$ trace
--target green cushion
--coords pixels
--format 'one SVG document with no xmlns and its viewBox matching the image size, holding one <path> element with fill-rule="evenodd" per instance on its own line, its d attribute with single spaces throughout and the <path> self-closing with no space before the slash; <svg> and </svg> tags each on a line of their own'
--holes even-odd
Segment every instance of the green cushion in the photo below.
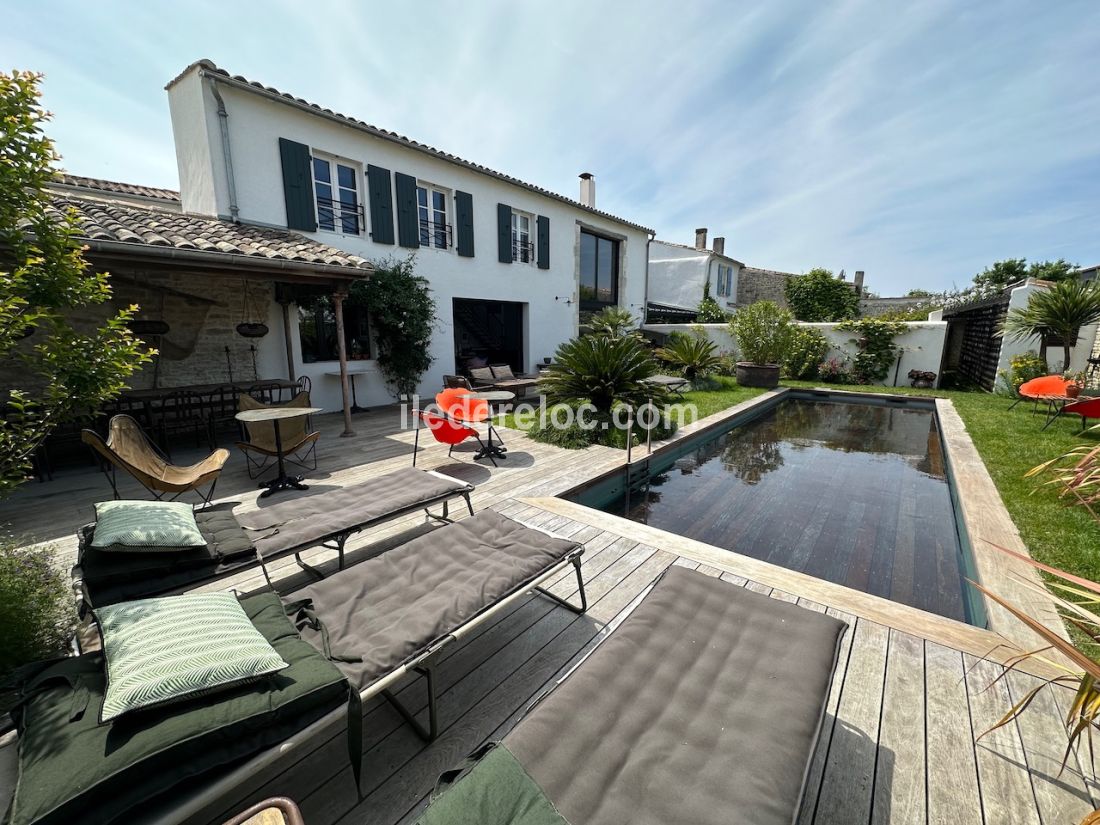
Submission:
<svg viewBox="0 0 1100 825">
<path fill-rule="evenodd" d="M 107 688 L 101 711 L 101 721 L 109 721 L 131 711 L 181 700 L 256 679 L 288 666 L 251 622 L 234 595 L 225 593 L 163 597 L 116 604 L 95 610 L 107 664 Z"/>
<path fill-rule="evenodd" d="M 290 667 L 255 683 L 226 690 L 204 700 L 166 705 L 100 725 L 98 716 L 105 689 L 101 653 L 92 653 L 64 661 L 40 674 L 38 687 L 14 714 L 19 726 L 19 778 L 7 825 L 66 825 L 88 821 L 92 811 L 97 822 L 129 822 L 171 809 L 178 800 L 174 788 L 185 794 L 220 776 L 241 760 L 279 743 L 346 702 L 349 684 L 337 668 L 296 632 L 276 594 L 264 593 L 242 598 L 242 608 Z"/>
<path fill-rule="evenodd" d="M 145 551 L 157 548 L 176 550 L 180 549 L 205 546 L 206 542 L 197 525 L 191 505 L 179 502 L 138 501 L 121 500 L 96 503 L 96 524 L 91 544 L 95 548 L 125 551 L 129 548 Z"/>
<path fill-rule="evenodd" d="M 469 772 L 433 801 L 417 825 L 455 825 L 459 823 L 476 823 L 480 825 L 570 825 L 556 809 L 540 787 L 504 745 L 498 744 L 475 764 Z"/>
</svg>

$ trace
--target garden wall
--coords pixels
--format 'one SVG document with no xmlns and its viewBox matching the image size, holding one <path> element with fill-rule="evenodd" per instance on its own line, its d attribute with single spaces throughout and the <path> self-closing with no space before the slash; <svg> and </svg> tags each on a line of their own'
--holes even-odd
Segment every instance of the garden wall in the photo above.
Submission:
<svg viewBox="0 0 1100 825">
<path fill-rule="evenodd" d="M 937 385 L 944 345 L 947 323 L 940 321 L 920 322 L 905 322 L 907 330 L 896 338 L 895 342 L 902 351 L 901 357 L 883 384 L 887 386 L 907 386 L 909 382 L 905 375 L 913 369 L 937 373 Z M 661 324 L 643 326 L 645 330 L 665 334 L 679 331 L 689 333 L 701 329 L 717 346 L 720 352 L 736 352 L 736 345 L 726 324 L 688 325 Z M 800 326 L 812 327 L 821 331 L 829 342 L 831 347 L 828 357 L 846 358 L 850 363 L 857 350 L 853 333 L 839 330 L 836 323 L 799 323 Z"/>
</svg>

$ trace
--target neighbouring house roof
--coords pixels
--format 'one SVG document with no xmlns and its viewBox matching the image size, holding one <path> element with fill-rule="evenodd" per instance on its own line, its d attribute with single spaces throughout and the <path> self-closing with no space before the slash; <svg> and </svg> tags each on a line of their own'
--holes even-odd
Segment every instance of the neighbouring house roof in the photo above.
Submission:
<svg viewBox="0 0 1100 825">
<path fill-rule="evenodd" d="M 181 201 L 179 191 L 162 188 L 145 186 L 80 176 L 65 173 L 58 182 L 61 186 L 101 192 L 109 192 L 124 195 L 177 202 Z"/>
<path fill-rule="evenodd" d="M 743 262 L 725 253 L 719 253 L 707 248 L 700 249 L 696 246 L 663 240 L 658 239 L 654 239 L 653 243 L 697 252 L 700 256 L 713 255 L 726 259 L 735 263 L 742 267 L 746 267 Z"/>
<path fill-rule="evenodd" d="M 56 189 L 51 203 L 59 216 L 65 210 L 74 209 L 81 223 L 81 235 L 92 252 L 131 254 L 214 265 L 248 267 L 266 272 L 289 271 L 344 277 L 361 277 L 373 271 L 374 267 L 368 260 L 288 231 L 179 212 L 153 205 L 138 204 L 96 197 L 74 196 Z"/>
<path fill-rule="evenodd" d="M 567 204 L 582 211 L 605 218 L 650 234 L 655 234 L 654 230 L 583 204 L 578 201 L 479 164 L 464 159 L 397 133 L 374 126 L 358 119 L 339 113 L 273 88 L 228 72 L 207 59 L 201 59 L 189 65 L 166 85 L 167 90 L 193 69 L 198 68 L 202 71 L 218 76 L 221 81 L 233 86 L 330 119 L 377 137 L 504 181 Z"/>
</svg>

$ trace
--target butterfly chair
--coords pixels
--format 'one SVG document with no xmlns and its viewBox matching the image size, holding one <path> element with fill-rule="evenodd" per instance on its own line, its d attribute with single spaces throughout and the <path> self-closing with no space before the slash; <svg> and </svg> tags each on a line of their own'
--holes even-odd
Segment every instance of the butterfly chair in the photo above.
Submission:
<svg viewBox="0 0 1100 825">
<path fill-rule="evenodd" d="M 492 425 L 492 413 L 489 403 L 486 399 L 472 397 L 469 391 L 459 388 L 445 389 L 436 396 L 436 403 L 447 417 L 468 424 L 486 424 L 488 429 L 487 438 L 474 458 L 476 460 L 487 457 L 496 465 L 496 458 L 505 459 L 507 451 Z"/>
<path fill-rule="evenodd" d="M 1036 408 L 1040 401 L 1052 398 L 1066 397 L 1066 388 L 1075 382 L 1060 375 L 1055 374 L 1038 377 L 1025 382 L 1018 388 L 1018 397 L 1008 409 L 1013 408 L 1022 401 L 1031 400 Z"/>
<path fill-rule="evenodd" d="M 419 433 L 422 428 L 420 424 L 425 425 L 430 431 L 437 442 L 449 445 L 448 456 L 452 454 L 454 446 L 472 437 L 477 440 L 480 446 L 479 456 L 485 450 L 485 446 L 476 430 L 458 421 L 440 414 L 424 411 L 417 411 L 419 422 L 415 432 L 414 443 L 413 466 L 415 466 L 418 449 Z M 491 455 L 487 453 L 495 466 L 497 466 Z"/>
<path fill-rule="evenodd" d="M 307 470 L 317 469 L 316 445 L 321 433 L 312 430 L 310 416 L 302 416 L 283 420 L 279 423 L 283 460 Z M 249 477 L 255 479 L 268 468 L 273 461 L 277 461 L 279 452 L 277 448 L 273 421 L 245 423 L 242 428 L 247 440 L 238 441 L 236 445 L 244 454 L 247 461 Z M 302 391 L 285 404 L 267 405 L 244 393 L 240 395 L 238 402 L 239 411 L 263 409 L 270 407 L 311 407 L 309 393 Z"/>
<path fill-rule="evenodd" d="M 229 455 L 228 449 L 218 448 L 197 464 L 186 466 L 172 465 L 167 458 L 145 434 L 136 420 L 127 415 L 119 414 L 110 419 L 106 441 L 92 429 L 82 430 L 82 440 L 89 445 L 100 460 L 100 464 L 112 487 L 114 499 L 121 498 L 117 487 L 116 468 L 122 468 L 137 480 L 159 500 L 170 493 L 172 501 L 183 493 L 193 490 L 199 493 L 205 507 L 211 502 L 218 477 Z M 209 483 L 209 488 L 204 496 L 198 489 Z"/>
</svg>

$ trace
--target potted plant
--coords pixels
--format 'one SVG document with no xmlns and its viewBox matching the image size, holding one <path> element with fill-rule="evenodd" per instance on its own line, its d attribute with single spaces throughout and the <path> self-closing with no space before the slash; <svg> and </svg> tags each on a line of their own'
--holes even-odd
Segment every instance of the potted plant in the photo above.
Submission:
<svg viewBox="0 0 1100 825">
<path fill-rule="evenodd" d="M 736 378 L 739 384 L 750 387 L 771 388 L 778 386 L 780 374 L 780 367 L 788 348 L 794 329 L 790 312 L 769 301 L 761 301 L 738 310 L 730 323 L 731 332 L 738 345 L 740 356 L 735 369 Z"/>
<path fill-rule="evenodd" d="M 1068 381 L 1074 382 L 1066 385 L 1066 396 L 1069 398 L 1078 398 L 1084 386 L 1085 380 L 1085 374 L 1079 370 L 1075 372 L 1068 372 L 1064 374 L 1064 378 Z"/>
</svg>

